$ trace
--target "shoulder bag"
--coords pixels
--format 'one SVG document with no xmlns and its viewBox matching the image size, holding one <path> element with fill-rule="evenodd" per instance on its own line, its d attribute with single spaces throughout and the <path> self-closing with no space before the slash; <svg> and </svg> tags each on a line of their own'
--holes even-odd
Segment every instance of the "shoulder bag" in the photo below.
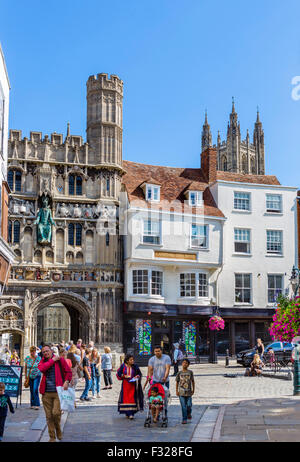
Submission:
<svg viewBox="0 0 300 462">
<path fill-rule="evenodd" d="M 30 378 L 30 374 L 33 367 L 36 361 L 36 357 L 31 367 L 30 368 L 29 372 L 26 378 L 25 379 L 24 384 L 24 388 L 28 388 L 30 385 L 30 381 L 29 383 Z"/>
</svg>

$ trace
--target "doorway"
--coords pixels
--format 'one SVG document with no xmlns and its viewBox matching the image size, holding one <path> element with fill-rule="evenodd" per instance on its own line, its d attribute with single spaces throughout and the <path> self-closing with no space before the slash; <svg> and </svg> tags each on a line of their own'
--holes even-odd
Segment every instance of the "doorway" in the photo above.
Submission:
<svg viewBox="0 0 300 462">
<path fill-rule="evenodd" d="M 44 343 L 59 343 L 63 341 L 67 342 L 71 339 L 70 334 L 71 319 L 68 311 L 66 307 L 61 303 L 56 303 L 42 309 L 38 311 L 37 318 L 37 345 L 39 345 L 43 342 Z M 74 338 L 75 342 L 77 339 Z"/>
<path fill-rule="evenodd" d="M 170 356 L 172 351 L 171 344 L 171 330 L 170 321 L 164 319 L 162 320 L 154 320 L 153 323 L 153 347 L 154 347 L 158 345 L 162 346 L 163 354 L 166 354 Z"/>
</svg>

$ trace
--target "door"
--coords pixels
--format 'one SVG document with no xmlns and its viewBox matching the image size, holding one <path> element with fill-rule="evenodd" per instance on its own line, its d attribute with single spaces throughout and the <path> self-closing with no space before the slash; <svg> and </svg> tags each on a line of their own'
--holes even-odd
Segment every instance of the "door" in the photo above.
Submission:
<svg viewBox="0 0 300 462">
<path fill-rule="evenodd" d="M 170 321 L 164 320 L 154 320 L 153 325 L 153 347 L 157 346 L 155 345 L 159 345 L 163 348 L 163 353 L 169 355 L 171 354 L 171 342 Z"/>
</svg>

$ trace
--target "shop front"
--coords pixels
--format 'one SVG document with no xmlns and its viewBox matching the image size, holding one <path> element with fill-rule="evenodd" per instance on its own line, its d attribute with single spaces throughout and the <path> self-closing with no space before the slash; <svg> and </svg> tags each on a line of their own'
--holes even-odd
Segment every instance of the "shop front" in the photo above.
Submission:
<svg viewBox="0 0 300 462">
<path fill-rule="evenodd" d="M 195 363 L 209 362 L 214 355 L 214 347 L 218 356 L 225 356 L 227 352 L 233 357 L 240 351 L 254 346 L 257 338 L 262 338 L 265 344 L 271 341 L 268 330 L 271 320 L 272 313 L 266 310 L 246 310 L 237 313 L 232 309 L 219 309 L 220 314 L 225 320 L 225 326 L 224 330 L 217 332 L 215 341 L 213 341 L 213 333 L 209 330 L 208 321 L 214 310 L 214 306 L 198 306 L 164 305 L 133 302 L 126 302 L 124 306 L 124 352 L 134 354 L 136 363 L 140 365 L 147 365 L 149 359 L 153 353 L 154 346 L 160 345 L 164 353 L 172 356 L 174 350 L 173 343 L 179 343 L 180 348 L 185 356 Z"/>
</svg>

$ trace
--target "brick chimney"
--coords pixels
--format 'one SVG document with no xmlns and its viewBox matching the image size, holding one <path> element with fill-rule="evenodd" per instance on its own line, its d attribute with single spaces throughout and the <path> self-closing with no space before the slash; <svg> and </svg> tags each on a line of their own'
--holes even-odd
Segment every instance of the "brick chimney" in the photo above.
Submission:
<svg viewBox="0 0 300 462">
<path fill-rule="evenodd" d="M 207 147 L 201 154 L 201 169 L 204 176 L 209 184 L 210 184 L 216 181 L 217 177 L 217 152 L 216 148 L 211 147 Z"/>
</svg>

